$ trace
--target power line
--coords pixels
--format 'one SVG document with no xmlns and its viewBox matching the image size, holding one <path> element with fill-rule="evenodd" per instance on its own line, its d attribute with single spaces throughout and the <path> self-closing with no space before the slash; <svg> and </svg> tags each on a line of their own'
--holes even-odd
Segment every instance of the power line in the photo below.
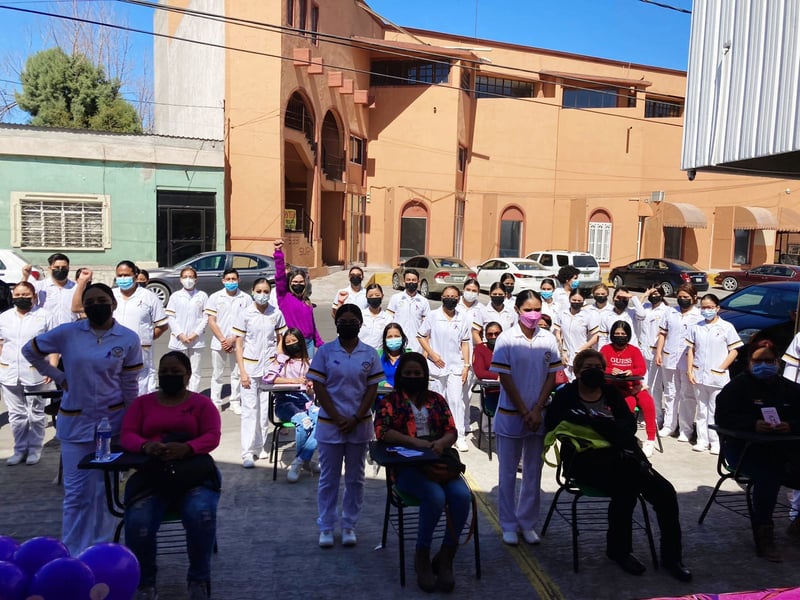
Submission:
<svg viewBox="0 0 800 600">
<path fill-rule="evenodd" d="M 685 14 L 691 15 L 693 11 L 683 8 L 674 6 L 653 0 L 638 0 L 644 3 L 653 5 L 662 8 L 674 11 Z"/>
</svg>

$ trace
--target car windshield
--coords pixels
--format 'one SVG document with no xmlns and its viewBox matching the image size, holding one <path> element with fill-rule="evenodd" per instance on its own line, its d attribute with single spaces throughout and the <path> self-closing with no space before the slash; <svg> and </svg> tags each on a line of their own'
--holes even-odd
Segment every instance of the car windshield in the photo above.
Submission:
<svg viewBox="0 0 800 600">
<path fill-rule="evenodd" d="M 779 318 L 790 318 L 792 311 L 796 310 L 798 298 L 798 291 L 789 289 L 777 289 L 773 287 L 759 286 L 751 286 L 722 300 L 720 304 L 722 308 L 747 313 Z"/>
<path fill-rule="evenodd" d="M 533 261 L 528 262 L 511 262 L 519 271 L 527 271 L 544 270 L 544 267 L 538 263 Z"/>
<path fill-rule="evenodd" d="M 437 268 L 462 268 L 467 269 L 469 268 L 466 264 L 461 261 L 457 259 L 451 258 L 435 258 L 431 260 Z"/>
<path fill-rule="evenodd" d="M 590 255 L 575 255 L 573 258 L 574 267 L 579 268 L 594 268 L 598 267 L 598 263 L 594 257 Z"/>
</svg>

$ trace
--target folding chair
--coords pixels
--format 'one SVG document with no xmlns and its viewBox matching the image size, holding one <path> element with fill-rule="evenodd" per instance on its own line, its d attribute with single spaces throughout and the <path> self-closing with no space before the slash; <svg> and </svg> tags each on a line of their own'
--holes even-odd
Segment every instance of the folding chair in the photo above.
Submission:
<svg viewBox="0 0 800 600">
<path fill-rule="evenodd" d="M 499 396 L 499 381 L 482 379 L 475 385 L 479 388 L 480 400 L 480 408 L 478 438 L 478 446 L 481 447 L 483 432 L 483 419 L 485 415 L 488 420 L 488 457 L 491 462 L 492 458 L 492 448 L 493 444 L 492 427 L 492 420 L 496 413 Z"/>
<path fill-rule="evenodd" d="M 275 392 L 270 389 L 268 397 L 268 409 L 270 422 L 273 426 L 272 435 L 272 439 L 270 443 L 270 454 L 269 459 L 273 466 L 273 481 L 277 480 L 278 453 L 280 442 L 280 433 L 284 430 L 289 430 L 294 431 L 295 427 L 294 423 L 290 422 L 282 421 L 275 416 Z M 284 440 L 294 442 L 293 436 L 290 440 Z"/>
</svg>

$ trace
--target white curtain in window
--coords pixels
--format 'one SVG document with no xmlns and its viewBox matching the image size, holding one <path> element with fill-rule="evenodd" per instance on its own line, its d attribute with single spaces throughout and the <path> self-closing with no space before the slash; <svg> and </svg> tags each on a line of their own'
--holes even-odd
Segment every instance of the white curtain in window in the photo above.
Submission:
<svg viewBox="0 0 800 600">
<path fill-rule="evenodd" d="M 612 223 L 606 222 L 590 222 L 588 233 L 588 252 L 594 256 L 598 262 L 610 262 L 610 250 L 612 227 Z"/>
</svg>

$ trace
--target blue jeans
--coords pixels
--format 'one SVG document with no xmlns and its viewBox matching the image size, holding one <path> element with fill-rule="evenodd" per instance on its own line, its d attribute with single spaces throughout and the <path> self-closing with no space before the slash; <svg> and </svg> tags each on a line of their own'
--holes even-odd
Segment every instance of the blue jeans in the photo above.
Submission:
<svg viewBox="0 0 800 600">
<path fill-rule="evenodd" d="M 466 521 L 471 503 L 471 493 L 464 480 L 460 477 L 445 484 L 439 484 L 428 479 L 420 469 L 411 467 L 396 471 L 396 486 L 402 493 L 411 495 L 420 500 L 418 529 L 416 545 L 417 549 L 427 549 L 431 548 L 433 532 L 446 505 L 450 522 L 448 523 L 443 545 L 457 546 L 460 534 Z"/>
<path fill-rule="evenodd" d="M 318 417 L 318 409 L 314 407 L 307 411 L 305 407 L 309 399 L 306 393 L 288 393 L 276 395 L 275 416 L 283 422 L 291 422 L 295 425 L 296 445 L 296 456 L 305 462 L 310 460 L 317 447 L 315 433 Z M 307 417 L 311 419 L 312 426 L 309 431 L 304 427 L 302 422 Z"/>
<path fill-rule="evenodd" d="M 201 486 L 189 490 L 174 506 L 180 510 L 181 518 L 186 534 L 189 565 L 187 580 L 191 581 L 210 582 L 210 562 L 216 537 L 216 515 L 220 492 Z M 155 586 L 157 569 L 156 562 L 156 552 L 157 548 L 156 535 L 170 503 L 169 499 L 158 495 L 151 495 L 134 502 L 125 508 L 125 543 L 134 553 L 139 561 L 141 572 L 140 587 Z"/>
</svg>

